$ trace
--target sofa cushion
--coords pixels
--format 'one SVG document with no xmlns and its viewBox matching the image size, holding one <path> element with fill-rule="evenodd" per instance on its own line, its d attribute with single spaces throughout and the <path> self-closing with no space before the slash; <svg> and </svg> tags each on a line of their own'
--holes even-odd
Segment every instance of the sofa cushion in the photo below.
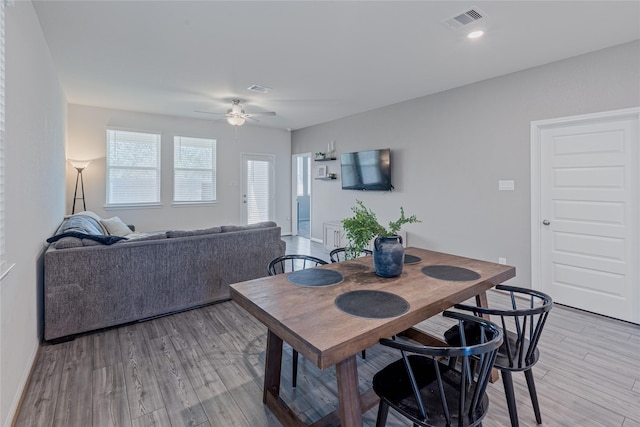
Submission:
<svg viewBox="0 0 640 427">
<path fill-rule="evenodd" d="M 100 222 L 107 230 L 109 235 L 115 236 L 119 236 L 123 237 L 131 233 L 133 231 L 117 216 L 107 219 L 101 219 Z"/>
<path fill-rule="evenodd" d="M 128 239 L 122 241 L 123 243 L 128 242 L 135 242 L 153 240 L 158 240 L 168 238 L 166 232 L 151 232 L 147 233 L 141 232 L 134 232 L 124 236 Z"/>
<path fill-rule="evenodd" d="M 212 228 L 193 230 L 172 230 L 166 232 L 166 237 L 171 238 L 186 237 L 203 235 L 221 233 L 221 227 L 210 227 Z"/>
<path fill-rule="evenodd" d="M 265 222 L 260 222 L 248 225 L 230 225 L 222 226 L 221 229 L 222 232 L 231 232 L 256 229 L 264 228 L 268 228 L 277 226 L 276 222 L 270 221 L 263 221 Z"/>
</svg>

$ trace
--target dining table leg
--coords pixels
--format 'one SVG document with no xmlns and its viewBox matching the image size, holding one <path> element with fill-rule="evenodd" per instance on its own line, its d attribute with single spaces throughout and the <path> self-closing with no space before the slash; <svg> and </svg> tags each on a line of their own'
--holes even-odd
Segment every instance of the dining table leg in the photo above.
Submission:
<svg viewBox="0 0 640 427">
<path fill-rule="evenodd" d="M 270 330 L 268 330 L 266 348 L 265 373 L 264 378 L 263 403 L 267 403 L 269 391 L 276 399 L 279 395 L 281 376 L 281 367 L 283 347 L 283 340 Z"/>
<path fill-rule="evenodd" d="M 362 427 L 362 415 L 361 398 L 359 390 L 356 355 L 354 355 L 340 362 L 336 365 L 337 383 L 339 402 L 339 408 L 341 427 Z"/>
</svg>

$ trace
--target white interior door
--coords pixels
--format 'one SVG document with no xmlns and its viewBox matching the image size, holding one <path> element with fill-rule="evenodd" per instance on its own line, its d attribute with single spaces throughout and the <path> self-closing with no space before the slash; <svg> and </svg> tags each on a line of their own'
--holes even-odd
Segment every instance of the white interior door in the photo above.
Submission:
<svg viewBox="0 0 640 427">
<path fill-rule="evenodd" d="M 628 321 L 640 323 L 640 286 L 638 282 L 639 260 L 638 239 L 640 216 L 639 203 L 639 137 L 638 127 L 640 108 L 550 121 L 536 122 L 532 124 L 532 196 L 532 266 L 534 286 L 551 295 L 556 302 Z"/>
<path fill-rule="evenodd" d="M 243 172 L 242 195 L 242 215 L 244 224 L 251 224 L 264 221 L 273 221 L 275 216 L 274 211 L 275 202 L 274 201 L 274 167 L 275 155 L 253 154 L 242 154 L 242 168 Z"/>
</svg>

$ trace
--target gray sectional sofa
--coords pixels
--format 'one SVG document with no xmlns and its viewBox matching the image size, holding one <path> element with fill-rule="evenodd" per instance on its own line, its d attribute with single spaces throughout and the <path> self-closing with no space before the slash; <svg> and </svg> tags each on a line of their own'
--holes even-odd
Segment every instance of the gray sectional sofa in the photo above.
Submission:
<svg viewBox="0 0 640 427">
<path fill-rule="evenodd" d="M 157 233 L 130 233 L 103 244 L 99 235 L 61 228 L 56 232 L 55 240 L 44 254 L 44 339 L 48 341 L 72 335 L 179 311 L 230 298 L 229 284 L 266 276 L 268 261 L 285 253 L 285 242 L 281 240 L 281 230 L 274 222 L 267 222 L 247 226 L 224 226 L 201 230 L 179 230 Z"/>
</svg>

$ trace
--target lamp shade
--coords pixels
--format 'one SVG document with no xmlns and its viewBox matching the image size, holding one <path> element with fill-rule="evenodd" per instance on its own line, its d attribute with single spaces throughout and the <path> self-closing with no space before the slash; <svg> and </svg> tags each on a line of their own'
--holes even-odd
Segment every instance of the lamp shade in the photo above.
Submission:
<svg viewBox="0 0 640 427">
<path fill-rule="evenodd" d="M 83 170 L 93 161 L 91 160 L 78 160 L 68 159 L 68 161 L 75 169 L 79 170 Z"/>
<path fill-rule="evenodd" d="M 229 116 L 231 117 L 227 117 L 227 119 L 228 123 L 234 126 L 241 126 L 245 123 L 245 119 L 243 117 L 239 116 Z"/>
</svg>

